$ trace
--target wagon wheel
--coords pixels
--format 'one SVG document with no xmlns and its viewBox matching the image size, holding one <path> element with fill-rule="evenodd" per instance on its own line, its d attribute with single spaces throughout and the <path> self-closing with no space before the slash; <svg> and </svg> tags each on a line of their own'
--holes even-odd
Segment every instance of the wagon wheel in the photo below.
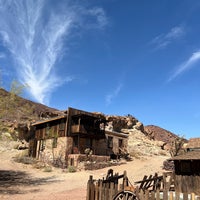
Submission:
<svg viewBox="0 0 200 200">
<path fill-rule="evenodd" d="M 138 199 L 134 193 L 130 191 L 122 191 L 118 193 L 113 199 L 114 200 L 138 200 Z"/>
</svg>

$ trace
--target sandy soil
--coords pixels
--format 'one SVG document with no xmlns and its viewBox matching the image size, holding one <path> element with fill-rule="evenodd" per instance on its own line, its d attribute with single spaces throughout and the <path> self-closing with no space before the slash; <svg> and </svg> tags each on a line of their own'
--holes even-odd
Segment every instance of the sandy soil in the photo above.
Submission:
<svg viewBox="0 0 200 200">
<path fill-rule="evenodd" d="M 64 172 L 60 169 L 55 169 L 51 172 L 44 172 L 41 170 L 33 168 L 31 165 L 27 165 L 15 162 L 10 159 L 12 152 L 10 152 L 9 157 L 7 152 L 0 152 L 0 199 L 11 200 L 69 200 L 67 199 L 76 200 L 85 200 L 86 198 L 87 181 L 88 181 L 90 175 L 92 175 L 94 179 L 98 179 L 106 176 L 107 172 L 111 167 L 92 171 L 82 171 L 74 173 L 68 173 Z M 135 159 L 122 165 L 112 167 L 113 171 L 122 174 L 126 169 L 129 180 L 133 185 L 134 182 L 142 179 L 144 175 L 148 175 L 153 174 L 156 172 L 160 174 L 162 173 L 162 162 L 169 157 L 163 156 L 153 156 L 151 157 L 146 157 L 139 159 Z"/>
</svg>

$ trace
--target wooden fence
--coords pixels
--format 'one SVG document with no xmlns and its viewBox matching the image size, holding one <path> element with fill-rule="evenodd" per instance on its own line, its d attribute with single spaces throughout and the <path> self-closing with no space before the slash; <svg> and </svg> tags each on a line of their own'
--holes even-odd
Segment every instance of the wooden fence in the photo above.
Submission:
<svg viewBox="0 0 200 200">
<path fill-rule="evenodd" d="M 174 191 L 173 173 L 163 173 L 163 176 L 158 176 L 157 174 L 148 176 L 144 176 L 143 180 L 135 182 L 135 186 L 132 186 L 129 181 L 125 170 L 122 175 L 117 174 L 113 175 L 113 171 L 108 172 L 107 177 L 102 179 L 97 180 L 93 179 L 93 176 L 90 176 L 87 186 L 87 200 L 130 200 L 134 199 L 145 200 L 200 200 L 200 198 L 194 194 L 183 194 Z M 134 196 L 128 195 L 129 190 Z M 117 196 L 121 193 L 118 198 Z"/>
<path fill-rule="evenodd" d="M 133 190 L 131 186 L 128 186 L 128 180 L 126 175 L 126 171 L 124 171 L 124 174 L 120 175 L 117 174 L 113 175 L 113 174 L 108 172 L 106 179 L 101 179 L 97 180 L 93 179 L 93 176 L 90 176 L 87 185 L 87 200 L 109 200 L 113 199 L 114 196 L 121 191 L 125 190 Z M 122 179 L 121 184 L 119 180 L 119 179 Z"/>
</svg>

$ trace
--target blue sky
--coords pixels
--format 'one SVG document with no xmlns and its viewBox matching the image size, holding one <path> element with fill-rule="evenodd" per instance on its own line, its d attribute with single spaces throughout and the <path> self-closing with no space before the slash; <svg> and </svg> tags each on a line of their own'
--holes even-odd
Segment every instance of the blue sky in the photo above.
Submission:
<svg viewBox="0 0 200 200">
<path fill-rule="evenodd" d="M 196 0 L 123 0 L 28 0 L 0 0 L 0 71 L 3 87 L 9 90 L 10 82 L 15 79 L 28 86 L 27 90 L 24 95 L 27 98 L 61 110 L 66 110 L 69 106 L 88 111 L 97 111 L 105 114 L 120 115 L 130 114 L 134 116 L 145 125 L 156 125 L 187 138 L 199 137 L 200 127 L 200 95 L 199 91 L 200 81 L 200 42 L 199 38 L 200 32 L 200 2 Z"/>
</svg>

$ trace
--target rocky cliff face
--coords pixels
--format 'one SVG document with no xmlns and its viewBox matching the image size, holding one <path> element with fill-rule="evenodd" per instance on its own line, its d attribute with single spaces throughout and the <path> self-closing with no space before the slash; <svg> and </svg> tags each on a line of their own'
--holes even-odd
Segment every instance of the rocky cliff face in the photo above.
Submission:
<svg viewBox="0 0 200 200">
<path fill-rule="evenodd" d="M 163 129 L 158 127 L 157 129 L 155 128 L 153 132 L 156 137 L 152 137 L 151 130 L 150 128 L 148 129 L 144 126 L 142 122 L 139 121 L 134 117 L 130 115 L 126 116 L 119 116 L 110 115 L 106 116 L 106 118 L 109 122 L 107 126 L 106 127 L 107 130 L 120 132 L 128 134 L 129 136 L 127 149 L 131 156 L 136 157 L 138 157 L 142 155 L 165 155 L 169 153 L 164 149 L 165 145 L 171 142 L 168 137 L 169 137 L 169 133 Z"/>
<path fill-rule="evenodd" d="M 144 127 L 142 123 L 140 122 L 134 117 L 130 115 L 126 116 L 121 116 L 107 115 L 105 119 L 109 121 L 107 128 L 107 129 L 112 130 L 117 132 L 121 132 L 122 129 L 132 129 L 133 127 L 137 129 L 138 130 L 142 130 L 140 131 L 144 132 Z"/>
</svg>

